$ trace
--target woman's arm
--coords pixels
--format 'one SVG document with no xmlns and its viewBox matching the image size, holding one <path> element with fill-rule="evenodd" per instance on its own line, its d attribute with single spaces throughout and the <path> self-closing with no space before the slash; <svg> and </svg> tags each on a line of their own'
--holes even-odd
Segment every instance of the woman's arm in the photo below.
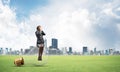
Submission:
<svg viewBox="0 0 120 72">
<path fill-rule="evenodd" d="M 38 32 L 36 30 L 35 34 L 38 39 L 39 37 Z"/>
<path fill-rule="evenodd" d="M 42 35 L 47 35 L 43 32 L 45 31 L 42 31 Z"/>
</svg>

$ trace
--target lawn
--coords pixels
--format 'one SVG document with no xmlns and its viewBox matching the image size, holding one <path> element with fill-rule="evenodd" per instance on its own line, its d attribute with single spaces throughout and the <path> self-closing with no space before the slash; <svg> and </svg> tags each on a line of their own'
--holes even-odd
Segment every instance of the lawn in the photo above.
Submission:
<svg viewBox="0 0 120 72">
<path fill-rule="evenodd" d="M 0 72 L 120 72 L 120 56 L 45 56 L 43 62 L 38 62 L 37 60 L 37 56 L 23 56 L 23 57 L 25 60 L 25 65 L 24 65 L 20 67 L 16 67 L 13 63 L 14 59 L 22 56 L 13 56 L 15 55 L 11 56 L 12 55 L 7 56 L 1 55 L 0 58 Z"/>
</svg>

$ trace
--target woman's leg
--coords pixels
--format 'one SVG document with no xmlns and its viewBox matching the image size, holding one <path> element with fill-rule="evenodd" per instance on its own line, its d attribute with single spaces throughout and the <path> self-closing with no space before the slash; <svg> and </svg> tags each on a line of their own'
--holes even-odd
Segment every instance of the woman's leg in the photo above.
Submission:
<svg viewBox="0 0 120 72">
<path fill-rule="evenodd" d="M 42 60 L 42 56 L 44 48 L 44 45 L 40 45 L 39 49 L 39 53 L 38 60 Z"/>
<path fill-rule="evenodd" d="M 41 60 L 41 51 L 40 53 L 41 49 L 39 46 L 39 49 L 38 60 Z"/>
</svg>

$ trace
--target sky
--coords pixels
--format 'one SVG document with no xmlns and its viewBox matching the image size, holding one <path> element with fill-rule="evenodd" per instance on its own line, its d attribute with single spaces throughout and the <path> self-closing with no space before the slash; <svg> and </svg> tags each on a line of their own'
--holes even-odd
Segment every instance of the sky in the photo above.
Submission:
<svg viewBox="0 0 120 72">
<path fill-rule="evenodd" d="M 51 38 L 57 38 L 58 40 L 58 45 L 60 49 L 66 47 L 72 47 L 74 52 L 75 51 L 82 51 L 82 46 L 87 46 L 90 51 L 96 47 L 99 50 L 103 50 L 107 49 L 112 48 L 116 50 L 120 50 L 120 0 L 93 0 L 95 1 L 87 0 L 33 0 L 0 0 L 0 47 L 5 48 L 11 48 L 17 50 L 22 49 L 29 48 L 29 46 L 36 46 L 36 35 L 35 37 L 36 26 L 41 25 L 43 30 L 46 34 L 47 35 L 43 37 L 48 40 L 47 41 L 48 48 L 51 44 Z"/>
</svg>

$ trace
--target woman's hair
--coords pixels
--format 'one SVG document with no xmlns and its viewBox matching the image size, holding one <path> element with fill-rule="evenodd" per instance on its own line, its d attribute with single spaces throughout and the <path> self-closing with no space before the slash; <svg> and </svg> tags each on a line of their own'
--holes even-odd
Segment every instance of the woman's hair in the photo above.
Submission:
<svg viewBox="0 0 120 72">
<path fill-rule="evenodd" d="M 40 25 L 39 26 L 38 25 L 36 29 L 39 30 L 39 27 L 42 27 Z"/>
</svg>

